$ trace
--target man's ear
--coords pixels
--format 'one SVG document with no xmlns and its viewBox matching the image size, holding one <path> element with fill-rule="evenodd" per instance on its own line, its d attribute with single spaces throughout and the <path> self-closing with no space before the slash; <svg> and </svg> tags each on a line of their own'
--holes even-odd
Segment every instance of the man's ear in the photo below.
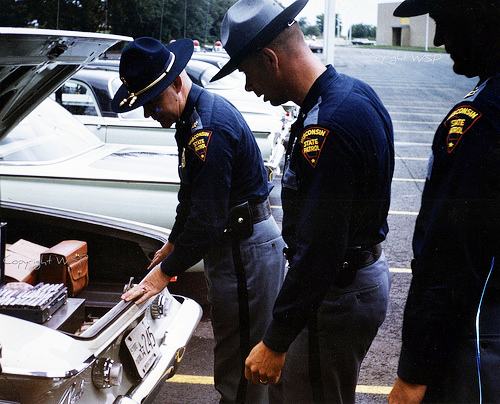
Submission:
<svg viewBox="0 0 500 404">
<path fill-rule="evenodd" d="M 180 92 L 181 88 L 182 88 L 183 80 L 180 74 L 172 83 L 173 87 L 177 93 Z"/>
<path fill-rule="evenodd" d="M 273 49 L 266 47 L 264 47 L 261 51 L 261 53 L 264 64 L 274 71 L 277 71 L 279 67 L 279 61 L 278 57 L 276 53 Z"/>
</svg>

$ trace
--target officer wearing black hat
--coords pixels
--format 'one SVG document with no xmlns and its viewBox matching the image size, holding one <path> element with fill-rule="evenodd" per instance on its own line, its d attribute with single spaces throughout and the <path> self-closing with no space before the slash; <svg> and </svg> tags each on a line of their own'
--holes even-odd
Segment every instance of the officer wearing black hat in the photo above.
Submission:
<svg viewBox="0 0 500 404">
<path fill-rule="evenodd" d="M 290 267 L 273 311 L 273 319 L 261 343 L 253 349 L 246 362 L 246 376 L 255 383 L 277 383 L 282 371 L 283 403 L 353 403 L 361 363 L 386 314 L 390 280 L 387 262 L 380 245 L 389 230 L 386 221 L 390 199 L 390 189 L 394 163 L 393 130 L 389 115 L 374 91 L 363 82 L 337 73 L 332 66 L 325 67 L 310 50 L 294 18 L 308 1 L 298 0 L 285 9 L 272 0 L 240 0 L 228 10 L 222 24 L 221 36 L 223 44 L 231 59 L 213 79 L 219 78 L 237 68 L 246 75 L 246 89 L 264 97 L 276 106 L 290 100 L 301 106 L 299 117 L 292 127 L 283 176 L 282 198 L 283 206 L 283 236 L 287 244 L 287 256 Z"/>
<path fill-rule="evenodd" d="M 271 319 L 272 307 L 284 277 L 283 241 L 278 227 L 271 213 L 268 197 L 269 189 L 265 167 L 254 136 L 241 115 L 228 101 L 193 84 L 184 69 L 193 52 L 193 42 L 189 39 L 182 39 L 165 46 L 153 38 L 140 38 L 124 47 L 120 64 L 120 76 L 123 83 L 113 100 L 113 109 L 119 113 L 143 106 L 146 118 L 150 116 L 166 128 L 175 123 L 181 181 L 176 219 L 167 243 L 156 253 L 150 267 L 154 270 L 138 285 L 122 296 L 127 301 L 137 298 L 139 304 L 165 288 L 172 277 L 178 275 L 204 258 L 215 341 L 215 386 L 221 395 L 220 403 L 267 403 L 269 386 L 248 384 L 244 376 L 244 360 L 253 346 L 260 341 Z"/>
<path fill-rule="evenodd" d="M 480 78 L 477 87 L 463 98 L 446 116 L 436 131 L 419 215 L 416 224 L 413 241 L 412 281 L 405 309 L 397 380 L 389 397 L 389 404 L 414 403 L 500 403 L 500 393 L 500 192 L 500 2 L 496 0 L 406 0 L 395 9 L 394 16 L 410 17 L 429 13 L 436 23 L 435 46 L 444 45 L 454 63 L 453 69 L 457 74 Z"/>
</svg>

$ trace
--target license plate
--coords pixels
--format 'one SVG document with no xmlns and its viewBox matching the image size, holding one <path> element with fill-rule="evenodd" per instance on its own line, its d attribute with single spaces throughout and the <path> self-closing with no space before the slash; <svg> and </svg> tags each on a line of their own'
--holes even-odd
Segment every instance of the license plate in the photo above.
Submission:
<svg viewBox="0 0 500 404">
<path fill-rule="evenodd" d="M 159 347 L 152 332 L 149 323 L 145 317 L 130 333 L 125 340 L 127 347 L 132 356 L 138 372 L 141 378 L 147 373 L 156 360 L 161 354 Z"/>
</svg>

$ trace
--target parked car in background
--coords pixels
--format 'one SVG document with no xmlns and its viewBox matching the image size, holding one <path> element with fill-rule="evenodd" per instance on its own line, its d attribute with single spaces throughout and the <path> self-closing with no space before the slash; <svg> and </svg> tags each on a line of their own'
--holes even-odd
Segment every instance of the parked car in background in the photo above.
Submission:
<svg viewBox="0 0 500 404">
<path fill-rule="evenodd" d="M 131 209 L 148 210 L 147 201 L 158 188 L 167 195 L 171 184 L 164 180 L 171 174 L 163 173 L 146 184 L 137 168 L 146 163 L 144 156 L 151 152 L 153 161 L 156 155 L 150 150 L 104 144 L 70 114 L 47 97 L 84 63 L 88 62 L 116 43 L 130 38 L 99 34 L 27 29 L 0 28 L 0 194 L 0 221 L 6 232 L 0 231 L 0 264 L 13 270 L 8 275 L 13 279 L 18 270 L 33 261 L 12 260 L 7 249 L 21 240 L 44 250 L 66 240 L 79 240 L 87 244 L 89 284 L 77 297 L 66 298 L 63 286 L 58 302 L 63 305 L 40 322 L 23 319 L 28 307 L 40 313 L 52 307 L 33 304 L 38 298 L 15 308 L 15 315 L 0 314 L 0 402 L 14 404 L 52 404 L 57 403 L 106 404 L 133 404 L 151 402 L 165 380 L 174 374 L 190 338 L 201 317 L 201 307 L 186 297 L 171 295 L 167 290 L 139 305 L 119 299 L 123 290 L 147 275 L 151 255 L 166 241 L 169 231 L 164 227 L 119 218 L 120 214 L 107 216 L 90 212 L 109 205 L 117 209 L 140 200 L 141 204 Z M 44 285 L 11 282 L 1 286 L 3 292 L 10 293 L 11 287 L 36 288 Z M 9 311 L 10 301 L 19 298 L 21 289 L 16 289 L 14 295 L 0 301 L 0 309 Z M 34 267 L 28 282 L 36 283 L 36 271 Z M 133 196 L 138 190 L 141 196 Z"/>
<path fill-rule="evenodd" d="M 310 39 L 306 39 L 306 42 L 309 47 L 313 53 L 323 53 L 323 40 L 318 40 L 314 37 Z"/>
<path fill-rule="evenodd" d="M 354 45 L 371 45 L 375 46 L 376 45 L 376 41 L 372 40 L 367 39 L 369 38 L 353 38 L 350 42 Z"/>
<path fill-rule="evenodd" d="M 175 146 L 175 128 L 164 129 L 153 119 L 144 117 L 142 108 L 119 114 L 111 110 L 111 101 L 115 93 L 122 83 L 118 75 L 119 60 L 99 60 L 77 73 L 54 94 L 53 98 L 74 115 L 105 143 Z M 233 103 L 241 112 L 255 136 L 271 181 L 274 175 L 279 172 L 279 166 L 284 154 L 284 141 L 289 131 L 290 121 L 287 117 L 287 113 L 283 107 L 275 107 L 250 93 L 246 92 L 241 77 L 235 74 L 228 76 L 219 82 L 209 83 L 219 68 L 207 62 L 193 59 L 187 64 L 186 71 L 194 83 L 223 96 Z"/>
<path fill-rule="evenodd" d="M 191 60 L 200 60 L 206 62 L 215 66 L 219 68 L 219 69 L 223 67 L 230 59 L 229 55 L 225 52 L 220 52 L 213 51 L 215 52 L 203 52 L 193 53 Z"/>
</svg>

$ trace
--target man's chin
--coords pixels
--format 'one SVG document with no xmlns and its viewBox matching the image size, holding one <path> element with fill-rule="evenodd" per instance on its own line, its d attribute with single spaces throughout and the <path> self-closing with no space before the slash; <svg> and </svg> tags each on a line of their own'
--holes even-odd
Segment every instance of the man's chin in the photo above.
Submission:
<svg viewBox="0 0 500 404">
<path fill-rule="evenodd" d="M 461 75 L 462 75 L 468 78 L 472 78 L 480 75 L 479 71 L 478 70 L 468 66 L 464 66 L 456 62 L 453 66 L 453 70 L 456 74 Z"/>
<path fill-rule="evenodd" d="M 481 66 L 476 65 L 475 63 L 471 63 L 466 60 L 456 60 L 452 58 L 454 62 L 453 66 L 453 70 L 456 74 L 465 76 L 469 78 L 472 78 L 480 75 L 481 71 Z"/>
</svg>

